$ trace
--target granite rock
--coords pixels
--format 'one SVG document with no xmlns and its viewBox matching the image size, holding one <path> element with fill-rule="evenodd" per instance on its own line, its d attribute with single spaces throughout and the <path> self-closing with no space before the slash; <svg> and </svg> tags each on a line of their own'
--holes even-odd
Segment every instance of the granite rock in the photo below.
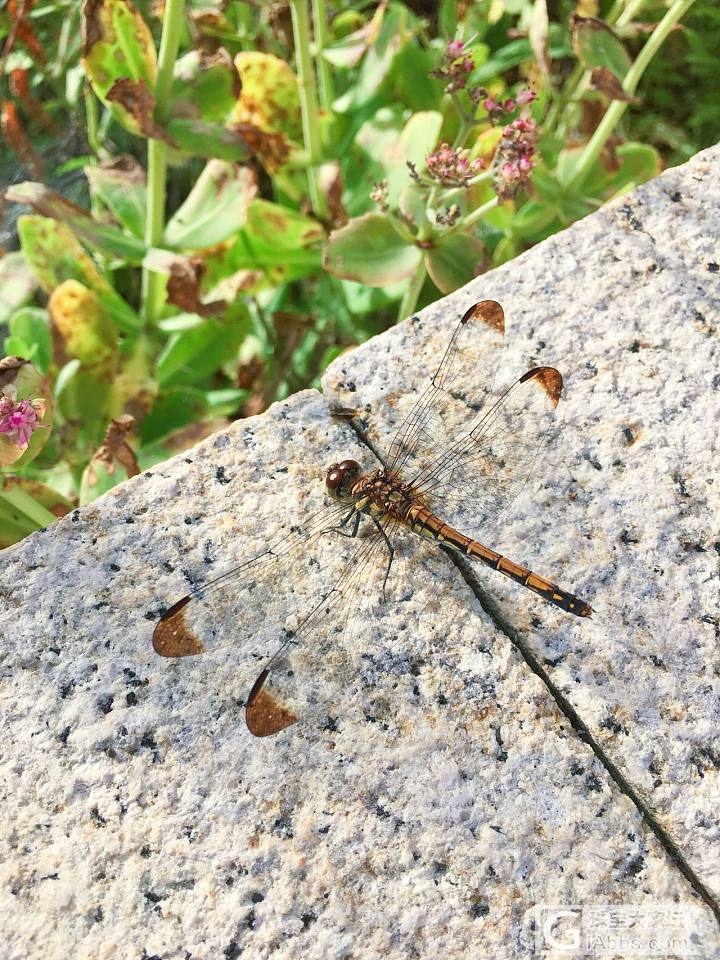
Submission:
<svg viewBox="0 0 720 960">
<path fill-rule="evenodd" d="M 720 957 L 716 919 L 603 761 L 572 725 L 517 647 L 525 643 L 645 800 L 701 881 L 712 888 L 718 849 L 712 738 L 717 647 L 704 631 L 717 609 L 717 565 L 711 550 L 715 435 L 696 421 L 716 410 L 710 359 L 717 348 L 711 288 L 698 264 L 709 253 L 714 213 L 698 201 L 713 190 L 711 152 L 583 222 L 409 323 L 339 360 L 326 376 L 327 399 L 308 390 L 132 480 L 5 553 L 0 571 L 0 775 L 3 821 L 0 831 L 0 901 L 4 958 L 318 958 L 532 957 L 540 904 L 611 904 L 652 916 L 679 908 L 696 912 L 688 956 Z M 592 621 L 573 620 L 492 574 L 474 589 L 447 556 L 424 544 L 406 566 L 407 586 L 378 612 L 370 569 L 358 589 L 361 614 L 332 642 L 298 651 L 298 679 L 316 701 L 308 719 L 273 738 L 255 740 L 243 726 L 244 700 L 270 646 L 271 628 L 325 585 L 353 548 L 352 542 L 327 538 L 254 587 L 252 604 L 232 590 L 218 596 L 207 634 L 217 642 L 199 658 L 159 659 L 150 646 L 154 622 L 173 600 L 264 548 L 324 503 L 323 476 L 328 463 L 351 455 L 371 467 L 372 455 L 330 411 L 361 396 L 365 422 L 378 439 L 443 343 L 458 307 L 482 296 L 502 300 L 509 316 L 508 371 L 545 359 L 566 371 L 567 396 L 535 482 L 495 528 L 491 544 L 588 597 L 598 611 Z M 706 214 L 705 236 L 659 212 L 669 191 L 682 194 L 688 220 Z M 624 207 L 650 233 L 665 222 L 683 250 L 673 253 L 628 222 Z M 491 592 L 503 618 L 484 600 Z"/>
</svg>

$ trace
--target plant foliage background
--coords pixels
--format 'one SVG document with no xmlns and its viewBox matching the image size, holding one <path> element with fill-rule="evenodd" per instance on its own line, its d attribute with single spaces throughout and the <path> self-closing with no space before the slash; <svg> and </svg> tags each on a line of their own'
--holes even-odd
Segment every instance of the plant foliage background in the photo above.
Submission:
<svg viewBox="0 0 720 960">
<path fill-rule="evenodd" d="M 133 474 L 185 448 L 232 419 L 259 412 L 273 401 L 313 383 L 336 355 L 553 233 L 718 139 L 717 74 L 720 52 L 720 8 L 710 0 L 487 0 L 441 3 L 199 0 L 84 0 L 8 0 L 0 12 L 0 161 L 4 182 L 0 317 L 5 359 L 0 362 L 0 548 L 10 544 Z"/>
</svg>

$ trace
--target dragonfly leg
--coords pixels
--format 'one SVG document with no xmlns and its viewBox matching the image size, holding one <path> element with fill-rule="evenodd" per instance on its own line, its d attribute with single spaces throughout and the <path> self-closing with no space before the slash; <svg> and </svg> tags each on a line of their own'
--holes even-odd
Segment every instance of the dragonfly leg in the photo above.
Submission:
<svg viewBox="0 0 720 960">
<path fill-rule="evenodd" d="M 377 518 L 373 516 L 373 522 L 377 529 L 381 534 L 385 542 L 389 554 L 387 567 L 383 581 L 382 594 L 383 592 L 383 600 L 387 603 L 386 587 L 394 557 L 394 548 L 387 535 L 382 525 Z"/>
<path fill-rule="evenodd" d="M 341 520 L 338 526 L 329 528 L 330 531 L 335 532 L 342 536 L 350 538 L 355 538 L 358 532 L 360 522 L 362 515 L 359 511 L 353 510 Z M 354 518 L 352 530 L 348 532 L 342 529 L 352 518 Z"/>
</svg>

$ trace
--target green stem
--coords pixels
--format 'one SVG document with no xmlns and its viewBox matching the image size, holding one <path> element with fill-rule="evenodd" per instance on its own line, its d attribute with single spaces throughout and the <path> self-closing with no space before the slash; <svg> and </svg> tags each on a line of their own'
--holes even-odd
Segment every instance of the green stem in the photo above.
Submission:
<svg viewBox="0 0 720 960">
<path fill-rule="evenodd" d="M 309 21 L 306 0 L 290 0 L 298 76 L 304 145 L 309 157 L 308 176 L 308 190 L 313 212 L 318 219 L 325 220 L 328 216 L 328 209 L 325 197 L 319 189 L 316 169 L 321 162 L 322 154 L 318 122 L 318 109 L 315 77 L 310 50 Z"/>
<path fill-rule="evenodd" d="M 425 259 L 422 255 L 416 269 L 410 279 L 406 290 L 401 301 L 398 311 L 397 321 L 400 322 L 411 316 L 414 311 L 425 280 L 426 274 Z"/>
<path fill-rule="evenodd" d="M 0 499 L 4 500 L 8 505 L 17 510 L 29 518 L 40 527 L 43 528 L 55 522 L 58 518 L 39 503 L 17 484 L 8 484 L 4 489 L 0 490 Z"/>
<path fill-rule="evenodd" d="M 451 99 L 458 115 L 460 120 L 460 126 L 453 142 L 453 148 L 456 149 L 463 146 L 469 132 L 476 123 L 475 117 L 466 113 L 457 93 L 453 92 L 451 95 Z"/>
<path fill-rule="evenodd" d="M 318 68 L 319 90 L 320 103 L 323 110 L 327 113 L 331 113 L 334 97 L 332 74 L 330 64 L 322 55 L 324 50 L 328 44 L 328 37 L 327 16 L 325 8 L 325 0 L 313 0 L 313 20 L 315 44 L 315 54 Z"/>
<path fill-rule="evenodd" d="M 623 89 L 633 96 L 643 73 L 674 26 L 693 4 L 696 0 L 676 0 L 656 27 L 628 72 L 623 82 Z M 591 138 L 585 147 L 573 176 L 566 186 L 568 194 L 580 187 L 599 156 L 613 130 L 628 107 L 628 102 L 615 100 L 611 103 Z"/>
<path fill-rule="evenodd" d="M 467 192 L 469 188 L 477 184 L 488 181 L 493 179 L 494 175 L 493 171 L 488 170 L 472 178 L 463 186 L 449 189 L 442 197 L 442 203 L 447 204 L 459 196 Z"/>
<path fill-rule="evenodd" d="M 166 0 L 164 11 L 162 34 L 158 58 L 158 71 L 154 94 L 156 103 L 155 116 L 161 125 L 169 113 L 169 95 L 173 77 L 173 72 L 184 22 L 184 0 Z M 160 244 L 164 233 L 167 172 L 167 144 L 162 140 L 149 139 L 148 146 L 147 206 L 144 239 L 149 248 Z M 146 325 L 154 325 L 159 318 L 164 301 L 166 278 L 164 274 L 155 272 L 143 266 L 141 298 L 141 312 Z"/>
<path fill-rule="evenodd" d="M 647 0 L 629 0 L 622 10 L 618 10 L 618 16 L 608 20 L 609 23 L 615 23 L 619 26 L 623 26 L 631 21 L 638 13 L 642 7 L 646 4 Z M 622 2 L 618 6 L 623 7 Z"/>
<path fill-rule="evenodd" d="M 100 149 L 100 144 L 98 138 L 98 112 L 97 101 L 93 91 L 89 83 L 85 83 L 83 94 L 86 116 L 86 126 L 88 143 L 94 155 L 98 156 Z"/>
<path fill-rule="evenodd" d="M 546 123 L 547 129 L 552 129 L 555 123 L 562 118 L 568 105 L 582 97 L 590 81 L 592 71 L 583 69 L 582 64 L 578 62 L 575 66 L 565 86 L 565 91 L 550 111 Z M 647 0 L 617 0 L 605 19 L 608 25 L 624 26 L 635 16 L 645 4 Z M 567 124 L 564 120 L 557 125 L 556 135 L 563 140 L 567 130 Z"/>
</svg>

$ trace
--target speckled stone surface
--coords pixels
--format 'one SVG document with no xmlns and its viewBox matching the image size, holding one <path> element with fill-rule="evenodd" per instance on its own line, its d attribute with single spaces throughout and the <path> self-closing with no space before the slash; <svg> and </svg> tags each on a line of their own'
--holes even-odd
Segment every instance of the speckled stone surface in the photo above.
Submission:
<svg viewBox="0 0 720 960">
<path fill-rule="evenodd" d="M 242 704 L 263 652 L 253 640 L 233 643 L 238 625 L 220 601 L 221 626 L 230 644 L 196 659 L 160 660 L 149 646 L 153 623 L 161 609 L 196 583 L 219 573 L 322 500 L 322 469 L 337 451 L 366 458 L 347 427 L 331 421 L 324 399 L 308 392 L 254 420 L 239 423 L 6 553 L 0 575 L 2 659 L 0 914 L 4 919 L 3 958 L 122 957 L 381 958 L 486 956 L 512 958 L 533 955 L 533 905 L 544 902 L 610 902 L 652 907 L 661 901 L 701 905 L 708 927 L 701 935 L 709 956 L 719 948 L 711 917 L 630 804 L 572 729 L 506 637 L 496 631 L 446 557 L 424 554 L 413 578 L 413 594 L 326 665 L 330 693 L 326 723 L 292 728 L 273 740 L 256 740 L 244 729 Z M 263 586 L 257 604 L 273 616 L 278 583 Z M 293 572 L 297 584 L 324 571 L 309 562 Z"/>
<path fill-rule="evenodd" d="M 704 882 L 720 897 L 720 389 L 720 148 L 716 147 L 660 177 L 424 312 L 419 323 L 407 323 L 337 361 L 326 376 L 326 394 L 349 406 L 360 390 L 371 435 L 378 440 L 379 409 L 402 413 L 402 396 L 416 377 L 401 360 L 405 355 L 434 364 L 460 312 L 476 299 L 495 298 L 504 305 L 507 316 L 506 377 L 514 377 L 535 364 L 552 363 L 563 372 L 566 392 L 557 412 L 557 426 L 536 466 L 534 482 L 488 533 L 487 544 L 582 595 L 597 613 L 581 626 L 490 571 L 478 574 L 509 620 L 543 660 L 549 673 L 673 838 Z"/>
<path fill-rule="evenodd" d="M 328 678 L 324 721 L 299 724 L 271 740 L 256 740 L 243 727 L 243 701 L 266 654 L 260 632 L 243 639 L 233 596 L 218 598 L 217 630 L 227 642 L 195 659 L 158 659 L 149 644 L 155 620 L 171 601 L 257 551 L 323 502 L 322 476 L 329 461 L 348 455 L 373 463 L 348 426 L 331 418 L 327 400 L 310 391 L 220 433 L 3 554 L 0 576 L 0 958 L 310 959 L 534 957 L 536 904 L 615 904 L 653 911 L 680 904 L 700 911 L 690 956 L 720 957 L 715 918 L 504 633 L 497 629 L 447 556 L 423 549 L 401 602 L 376 617 L 369 612 L 323 661 L 304 652 L 311 677 Z M 516 372 L 538 359 L 555 361 L 567 374 L 568 396 L 537 482 L 496 528 L 493 544 L 587 596 L 599 612 L 594 622 L 571 620 L 488 572 L 487 585 L 510 620 L 552 665 L 548 667 L 709 884 L 712 877 L 713 769 L 692 759 L 713 734 L 711 689 L 718 650 L 703 632 L 717 609 L 717 568 L 710 565 L 711 508 L 714 430 L 696 426 L 713 408 L 708 270 L 691 281 L 703 289 L 705 325 L 694 317 L 700 293 L 690 294 L 691 244 L 710 244 L 710 165 L 706 155 L 623 202 L 646 230 L 654 215 L 686 246 L 663 270 L 645 270 L 637 245 L 651 242 L 614 207 L 486 278 L 481 293 L 504 301 L 510 322 L 509 368 Z M 329 372 L 328 386 L 352 379 L 357 389 L 331 395 L 355 403 L 360 383 L 370 425 L 381 391 L 413 385 L 389 349 L 403 337 L 417 344 L 413 365 L 435 358 L 434 320 L 430 315 L 346 357 Z M 281 618 L 289 589 L 301 596 L 323 583 L 348 546 L 332 544 L 295 565 L 291 577 L 256 584 L 256 608 L 269 623 Z M 658 209 L 667 190 L 679 191 L 696 217 L 684 227 Z M 611 292 L 611 250 L 623 265 L 623 290 Z M 446 338 L 447 314 L 437 310 L 437 344 Z M 682 445 L 682 483 L 670 477 Z M 709 205 L 691 200 L 695 182 Z M 651 776 L 645 766 L 655 756 L 662 765 Z M 639 432 L 629 445 L 625 425 Z"/>
</svg>

